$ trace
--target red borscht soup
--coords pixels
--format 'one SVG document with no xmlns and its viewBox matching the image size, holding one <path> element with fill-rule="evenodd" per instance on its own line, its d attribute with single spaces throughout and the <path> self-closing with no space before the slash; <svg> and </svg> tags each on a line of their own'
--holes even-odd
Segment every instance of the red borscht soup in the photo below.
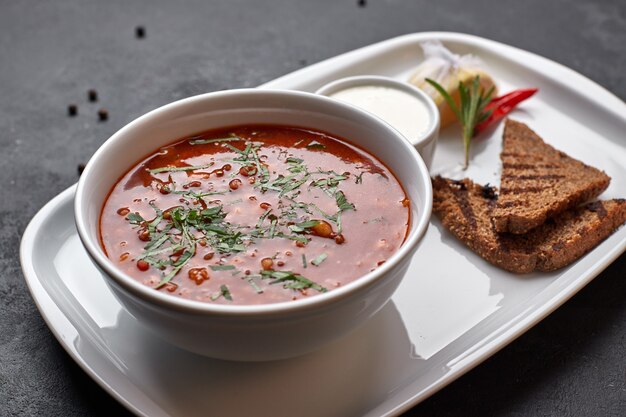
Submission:
<svg viewBox="0 0 626 417">
<path fill-rule="evenodd" d="M 161 148 L 140 162 L 122 177 L 113 188 L 102 210 L 100 225 L 102 244 L 109 258 L 124 272 L 146 285 L 171 295 L 210 303 L 229 304 L 262 304 L 294 300 L 333 290 L 358 278 L 382 265 L 404 242 L 410 223 L 409 201 L 402 187 L 389 169 L 373 156 L 343 139 L 315 130 L 283 126 L 255 125 L 208 131 Z"/>
</svg>

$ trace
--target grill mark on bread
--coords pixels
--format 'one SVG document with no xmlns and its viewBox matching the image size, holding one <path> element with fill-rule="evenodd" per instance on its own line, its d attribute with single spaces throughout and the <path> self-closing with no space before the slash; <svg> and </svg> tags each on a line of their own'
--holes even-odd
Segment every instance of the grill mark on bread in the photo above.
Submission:
<svg viewBox="0 0 626 417">
<path fill-rule="evenodd" d="M 462 186 L 459 190 L 452 189 L 455 198 L 458 204 L 463 215 L 466 219 L 472 229 L 475 230 L 477 227 L 477 223 L 475 215 L 470 203 L 468 194 L 467 189 L 463 183 Z"/>
</svg>

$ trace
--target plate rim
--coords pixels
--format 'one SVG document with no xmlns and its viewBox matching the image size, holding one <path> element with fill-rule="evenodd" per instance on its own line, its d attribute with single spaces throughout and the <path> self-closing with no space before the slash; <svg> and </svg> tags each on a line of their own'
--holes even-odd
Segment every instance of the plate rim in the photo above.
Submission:
<svg viewBox="0 0 626 417">
<path fill-rule="evenodd" d="M 67 321 L 67 317 L 41 283 L 34 267 L 33 255 L 37 235 L 45 221 L 49 219 L 52 213 L 62 205 L 67 204 L 73 209 L 72 202 L 77 186 L 76 182 L 56 195 L 38 210 L 26 227 L 20 242 L 19 257 L 22 271 L 29 291 L 37 309 L 52 333 L 66 352 L 82 370 L 90 376 L 98 385 L 130 411 L 139 416 L 148 416 L 128 399 L 116 390 L 91 367 L 87 361 L 74 350 L 69 342 L 63 337 L 62 330 L 58 324 L 54 325 L 48 308 L 55 308 Z M 81 333 L 68 321 L 67 326 L 70 326 L 77 334 Z"/>
</svg>

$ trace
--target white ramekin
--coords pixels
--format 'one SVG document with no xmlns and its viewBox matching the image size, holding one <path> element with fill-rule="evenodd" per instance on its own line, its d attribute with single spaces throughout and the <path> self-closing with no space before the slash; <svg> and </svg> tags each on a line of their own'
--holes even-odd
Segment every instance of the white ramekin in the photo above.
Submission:
<svg viewBox="0 0 626 417">
<path fill-rule="evenodd" d="M 381 76 L 366 75 L 348 77 L 336 80 L 325 85 L 316 91 L 316 94 L 330 96 L 344 89 L 361 86 L 381 86 L 393 88 L 409 93 L 420 101 L 425 105 L 428 112 L 430 121 L 428 127 L 420 137 L 411 139 L 407 139 L 418 151 L 429 169 L 431 167 L 440 127 L 440 117 L 438 108 L 432 99 L 425 93 L 413 85 L 392 78 Z"/>
</svg>

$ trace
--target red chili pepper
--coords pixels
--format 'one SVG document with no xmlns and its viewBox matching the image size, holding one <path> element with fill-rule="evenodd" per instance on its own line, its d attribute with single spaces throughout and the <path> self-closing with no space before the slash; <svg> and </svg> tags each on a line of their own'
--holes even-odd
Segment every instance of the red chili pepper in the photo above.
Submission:
<svg viewBox="0 0 626 417">
<path fill-rule="evenodd" d="M 492 111 L 489 117 L 474 127 L 474 135 L 476 135 L 500 120 L 514 109 L 518 104 L 534 95 L 539 90 L 536 88 L 530 88 L 528 89 L 523 89 L 515 90 L 509 93 L 491 100 L 485 107 L 484 111 Z"/>
</svg>

